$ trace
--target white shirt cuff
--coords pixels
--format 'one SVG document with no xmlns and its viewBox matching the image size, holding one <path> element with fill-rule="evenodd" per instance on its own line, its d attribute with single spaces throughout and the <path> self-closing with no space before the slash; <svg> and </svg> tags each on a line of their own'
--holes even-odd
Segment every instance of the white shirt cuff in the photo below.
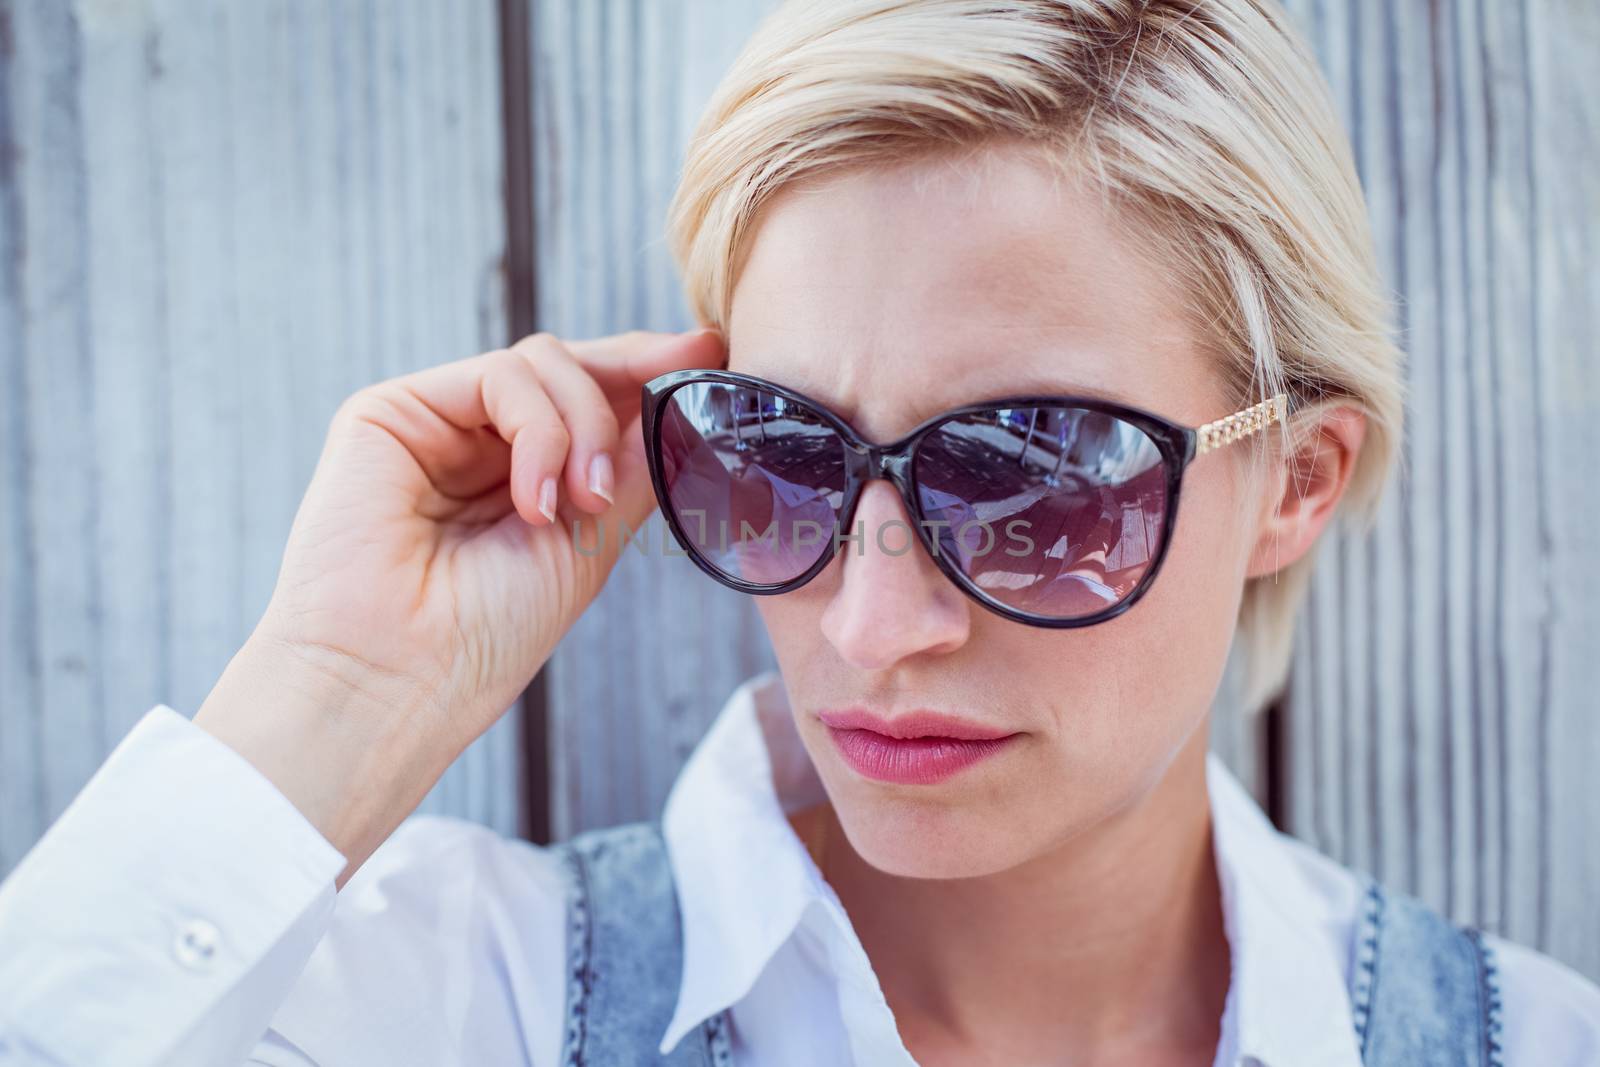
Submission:
<svg viewBox="0 0 1600 1067">
<path fill-rule="evenodd" d="M 238 1062 L 264 1030 L 325 929 L 334 901 L 334 880 L 347 861 L 266 777 L 238 753 L 169 707 L 160 704 L 144 716 L 0 889 L 0 1049 L 9 1043 L 67 1064 L 166 1064 L 181 1048 L 184 1062 Z"/>
</svg>

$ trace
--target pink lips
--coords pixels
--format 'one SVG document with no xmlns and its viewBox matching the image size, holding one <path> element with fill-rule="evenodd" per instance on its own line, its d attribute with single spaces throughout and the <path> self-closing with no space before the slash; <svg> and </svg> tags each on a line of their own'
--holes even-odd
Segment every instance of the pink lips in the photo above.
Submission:
<svg viewBox="0 0 1600 1067">
<path fill-rule="evenodd" d="M 861 709 L 817 712 L 846 762 L 861 774 L 882 781 L 906 784 L 931 784 L 944 779 L 998 752 L 1019 735 L 929 711 L 920 711 L 886 720 Z"/>
</svg>

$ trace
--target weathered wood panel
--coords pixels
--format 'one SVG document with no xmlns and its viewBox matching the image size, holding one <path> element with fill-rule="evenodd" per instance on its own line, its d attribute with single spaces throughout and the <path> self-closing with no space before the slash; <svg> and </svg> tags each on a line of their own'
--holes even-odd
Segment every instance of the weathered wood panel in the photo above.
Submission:
<svg viewBox="0 0 1600 1067">
<path fill-rule="evenodd" d="M 1411 392 L 1402 480 L 1372 534 L 1327 541 L 1299 636 L 1283 756 L 1290 828 L 1326 852 L 1414 892 L 1459 919 L 1483 924 L 1600 977 L 1600 920 L 1592 889 L 1600 880 L 1600 721 L 1594 713 L 1600 684 L 1600 488 L 1591 471 L 1600 449 L 1600 176 L 1600 81 L 1593 58 L 1600 47 L 1600 6 L 1555 0 L 1449 0 L 1429 4 L 1366 0 L 1297 0 L 1290 6 L 1319 51 L 1349 121 L 1389 280 L 1401 297 Z"/>
<path fill-rule="evenodd" d="M 285 0 L 245 4 L 5 0 L 0 3 L 0 447 L 0 620 L 0 872 L 11 867 L 144 709 L 161 700 L 192 714 L 265 605 L 291 518 L 338 400 L 365 382 L 498 346 L 505 340 L 504 214 L 496 15 L 492 0 L 390 4 L 374 0 Z M 467 815 L 514 833 L 518 822 L 516 718 L 510 716 L 451 770 L 423 807 Z"/>
</svg>

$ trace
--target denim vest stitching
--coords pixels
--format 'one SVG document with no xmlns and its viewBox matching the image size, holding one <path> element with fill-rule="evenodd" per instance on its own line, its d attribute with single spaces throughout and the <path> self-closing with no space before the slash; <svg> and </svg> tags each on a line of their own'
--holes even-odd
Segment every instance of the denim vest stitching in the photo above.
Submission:
<svg viewBox="0 0 1600 1067">
<path fill-rule="evenodd" d="M 1361 926 L 1358 932 L 1356 969 L 1352 999 L 1353 1016 L 1361 1053 L 1364 1058 L 1367 1050 L 1367 1030 L 1376 975 L 1377 944 L 1378 930 L 1381 923 L 1384 898 L 1377 882 L 1369 883 L 1363 902 Z"/>
<path fill-rule="evenodd" d="M 732 1067 L 733 1063 L 729 1033 L 730 1017 L 729 1010 L 724 1008 L 705 1023 L 705 1033 L 713 1067 Z"/>
<path fill-rule="evenodd" d="M 1502 1027 L 1502 1007 L 1498 963 L 1493 949 L 1485 940 L 1481 929 L 1473 927 L 1466 930 L 1467 936 L 1472 940 L 1480 958 L 1480 1002 L 1483 1006 L 1486 1060 L 1488 1067 L 1503 1067 L 1503 1048 L 1500 1038 Z"/>
<path fill-rule="evenodd" d="M 589 891 L 587 872 L 575 848 L 562 846 L 558 848 L 574 891 L 568 900 L 566 1029 L 563 1047 L 566 1051 L 565 1067 L 582 1067 L 587 1021 L 587 1008 L 594 975 L 590 968 L 590 928 L 588 907 Z"/>
</svg>

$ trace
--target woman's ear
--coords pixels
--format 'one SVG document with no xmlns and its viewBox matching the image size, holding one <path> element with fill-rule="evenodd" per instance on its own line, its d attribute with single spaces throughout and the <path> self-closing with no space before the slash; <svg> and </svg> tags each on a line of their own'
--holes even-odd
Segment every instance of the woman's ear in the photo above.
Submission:
<svg viewBox="0 0 1600 1067">
<path fill-rule="evenodd" d="M 1292 417 L 1289 428 L 1290 452 L 1284 456 L 1281 451 L 1267 475 L 1264 505 L 1255 544 L 1249 561 L 1247 577 L 1267 576 L 1292 564 L 1310 551 L 1332 516 L 1348 484 L 1366 430 L 1365 413 L 1348 405 L 1311 409 Z"/>
</svg>

